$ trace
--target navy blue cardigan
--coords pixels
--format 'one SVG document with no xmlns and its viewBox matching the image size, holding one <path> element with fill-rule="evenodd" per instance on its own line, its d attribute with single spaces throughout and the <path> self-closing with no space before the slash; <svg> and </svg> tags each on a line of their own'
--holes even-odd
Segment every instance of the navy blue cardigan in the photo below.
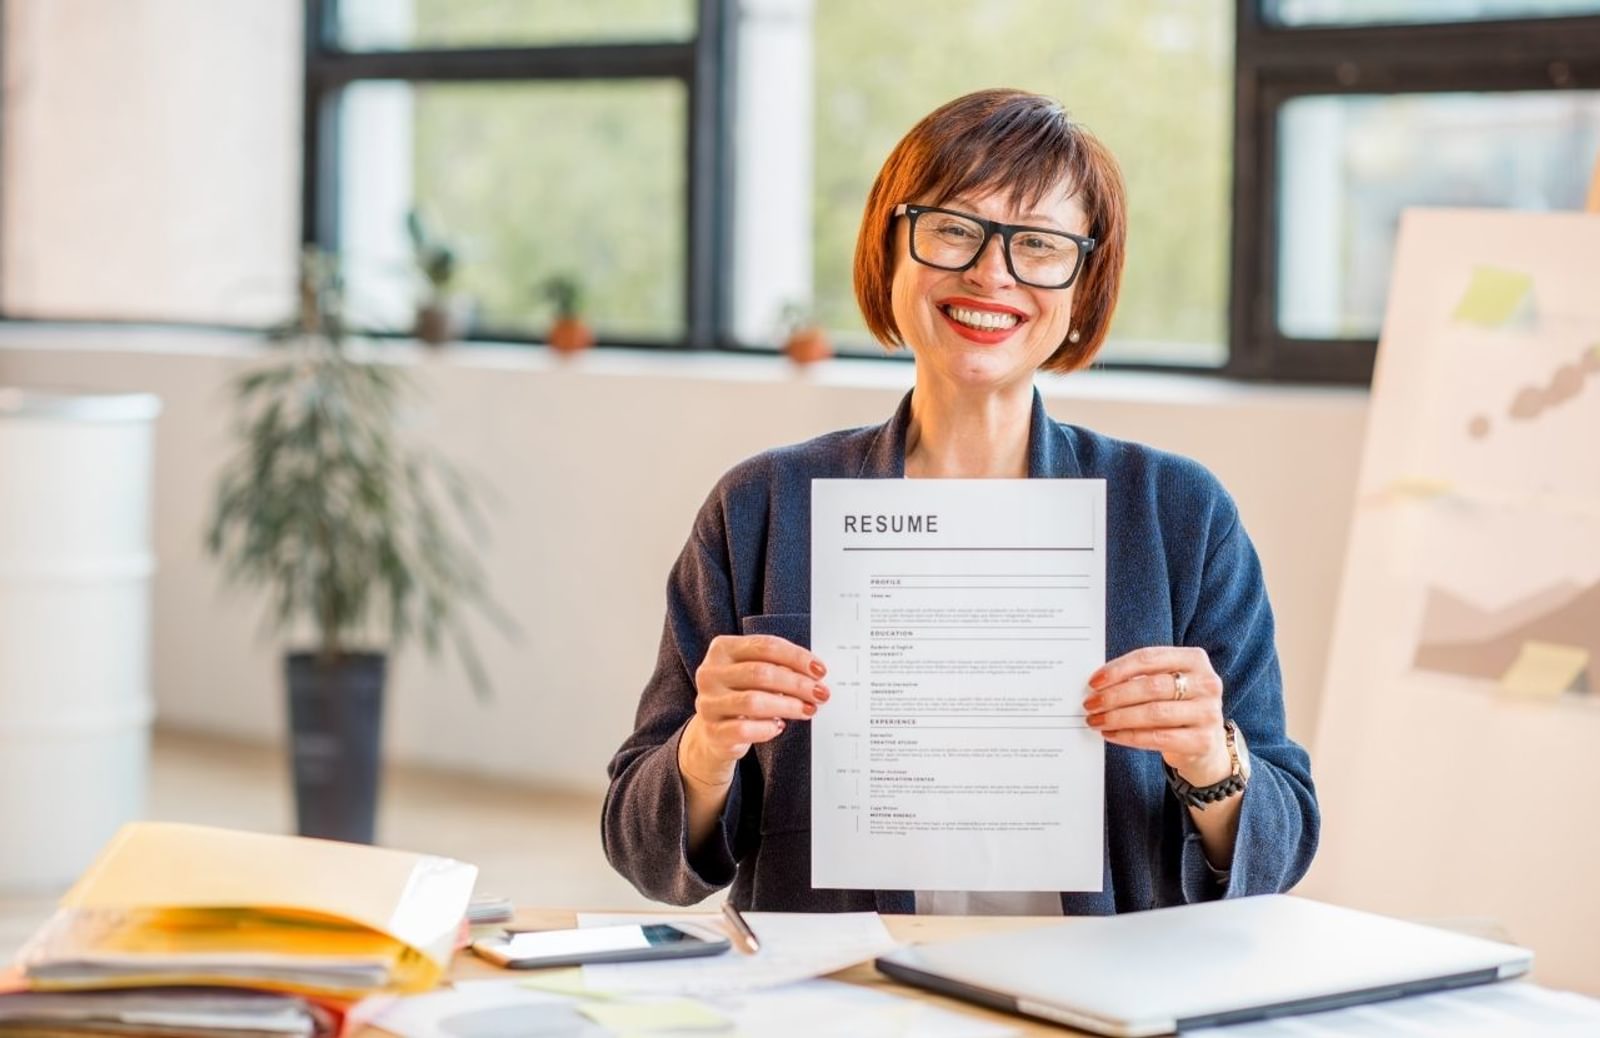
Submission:
<svg viewBox="0 0 1600 1038">
<path fill-rule="evenodd" d="M 1206 650 L 1225 687 L 1224 709 L 1245 735 L 1254 771 L 1242 802 L 1231 872 L 1221 884 L 1205 859 L 1193 820 L 1168 789 L 1158 753 L 1106 744 L 1104 890 L 1061 894 L 1065 914 L 1103 914 L 1286 890 L 1307 871 L 1317 843 L 1319 819 L 1306 752 L 1287 737 L 1273 621 L 1258 560 L 1231 499 L 1209 472 L 1193 461 L 1051 420 L 1035 392 L 1029 450 L 1029 476 L 1036 478 L 1102 477 L 1107 481 L 1107 658 L 1149 645 L 1197 646 Z M 913 892 L 815 889 L 810 884 L 810 725 L 793 721 L 776 740 L 755 746 L 739 765 L 721 821 L 698 853 L 688 854 L 686 809 L 676 762 L 680 734 L 694 711 L 694 673 L 717 634 L 770 633 L 809 647 L 809 486 L 812 478 L 903 478 L 910 394 L 887 425 L 838 432 L 753 457 L 726 473 L 704 504 L 668 582 L 666 619 L 656 668 L 642 694 L 634 728 L 611 762 L 602 822 L 604 848 L 612 865 L 648 897 L 675 904 L 691 904 L 732 883 L 731 899 L 741 910 L 914 912 Z"/>
</svg>

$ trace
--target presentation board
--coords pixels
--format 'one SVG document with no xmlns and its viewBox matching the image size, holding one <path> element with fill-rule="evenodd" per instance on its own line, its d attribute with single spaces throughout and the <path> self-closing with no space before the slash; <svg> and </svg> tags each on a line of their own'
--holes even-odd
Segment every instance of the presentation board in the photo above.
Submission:
<svg viewBox="0 0 1600 1038">
<path fill-rule="evenodd" d="M 1600 215 L 1413 209 L 1403 217 L 1373 387 L 1369 422 L 1313 761 L 1324 817 L 1322 848 L 1301 892 L 1357 907 L 1415 918 L 1486 918 L 1535 952 L 1535 973 L 1544 983 L 1600 993 Z"/>
</svg>

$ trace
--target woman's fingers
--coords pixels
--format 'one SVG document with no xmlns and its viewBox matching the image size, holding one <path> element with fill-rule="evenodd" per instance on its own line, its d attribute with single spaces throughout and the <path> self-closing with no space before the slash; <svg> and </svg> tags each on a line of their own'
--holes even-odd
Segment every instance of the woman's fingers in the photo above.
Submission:
<svg viewBox="0 0 1600 1038">
<path fill-rule="evenodd" d="M 1122 730 L 1186 728 L 1208 729 L 1223 723 L 1217 699 L 1206 700 L 1173 702 L 1169 701 L 1145 702 L 1130 706 L 1088 714 L 1087 721 L 1090 726 L 1106 732 Z"/>
<path fill-rule="evenodd" d="M 1168 757 L 1196 757 L 1205 753 L 1210 746 L 1210 738 L 1204 730 L 1195 728 L 1158 728 L 1154 729 L 1136 729 L 1104 730 L 1102 734 L 1107 742 L 1138 749 L 1154 750 Z"/>
<path fill-rule="evenodd" d="M 731 718 L 709 723 L 707 733 L 713 742 L 742 757 L 751 744 L 767 742 L 775 738 L 784 731 L 786 724 L 782 719 L 763 719 Z"/>
<path fill-rule="evenodd" d="M 780 637 L 768 635 L 749 635 L 745 636 L 720 636 L 712 641 L 711 653 L 723 652 L 729 662 L 768 662 L 787 667 L 797 673 L 811 675 L 815 680 L 826 675 L 826 666 L 806 649 Z"/>
<path fill-rule="evenodd" d="M 1191 682 L 1196 674 L 1212 674 L 1209 658 L 1203 648 L 1160 646 L 1135 650 L 1105 664 L 1089 677 L 1090 689 L 1097 691 L 1127 682 L 1141 675 L 1168 675 L 1179 672 L 1189 674 Z"/>
<path fill-rule="evenodd" d="M 807 675 L 773 663 L 761 661 L 732 663 L 719 670 L 719 684 L 728 689 L 742 691 L 761 691 L 791 696 L 813 704 L 827 701 L 830 694 L 826 686 Z"/>
<path fill-rule="evenodd" d="M 728 635 L 714 638 L 695 676 L 697 694 L 695 707 L 709 744 L 721 759 L 735 760 L 744 756 L 752 744 L 767 742 L 781 734 L 789 720 L 808 720 L 831 693 L 820 680 L 827 670 L 809 651 L 783 638 L 764 635 Z"/>
<path fill-rule="evenodd" d="M 1222 682 L 1210 668 L 1209 660 L 1205 660 L 1202 670 L 1166 671 L 1139 674 L 1115 684 L 1093 688 L 1084 700 L 1085 709 L 1092 714 L 1146 702 L 1173 702 L 1219 700 L 1222 694 Z M 1181 700 L 1177 694 L 1179 672 L 1184 675 L 1184 693 Z"/>
<path fill-rule="evenodd" d="M 808 719 L 816 713 L 817 708 L 814 704 L 793 696 L 758 690 L 736 690 L 709 697 L 708 712 L 714 715 L 713 719 L 736 717 L 767 720 L 774 719 Z"/>
</svg>

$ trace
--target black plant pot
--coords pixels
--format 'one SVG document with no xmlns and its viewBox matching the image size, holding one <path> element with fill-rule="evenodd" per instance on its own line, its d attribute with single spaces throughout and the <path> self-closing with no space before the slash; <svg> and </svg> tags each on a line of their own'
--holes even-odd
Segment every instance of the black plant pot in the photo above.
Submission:
<svg viewBox="0 0 1600 1038">
<path fill-rule="evenodd" d="M 379 772 L 381 724 L 386 658 L 378 653 L 347 653 L 328 663 L 312 653 L 289 653 L 286 658 L 298 831 L 301 835 L 370 844 L 374 841 Z"/>
</svg>

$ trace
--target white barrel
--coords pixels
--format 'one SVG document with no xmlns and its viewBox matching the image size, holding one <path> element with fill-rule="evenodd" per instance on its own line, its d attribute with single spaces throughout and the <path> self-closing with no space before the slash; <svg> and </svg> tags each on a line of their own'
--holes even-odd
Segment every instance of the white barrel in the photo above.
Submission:
<svg viewBox="0 0 1600 1038">
<path fill-rule="evenodd" d="M 36 890 L 66 885 L 82 871 L 120 824 L 143 815 L 153 709 L 150 695 L 151 475 L 154 424 L 161 402 L 148 394 L 75 395 L 0 388 L 0 890 Z"/>
</svg>

